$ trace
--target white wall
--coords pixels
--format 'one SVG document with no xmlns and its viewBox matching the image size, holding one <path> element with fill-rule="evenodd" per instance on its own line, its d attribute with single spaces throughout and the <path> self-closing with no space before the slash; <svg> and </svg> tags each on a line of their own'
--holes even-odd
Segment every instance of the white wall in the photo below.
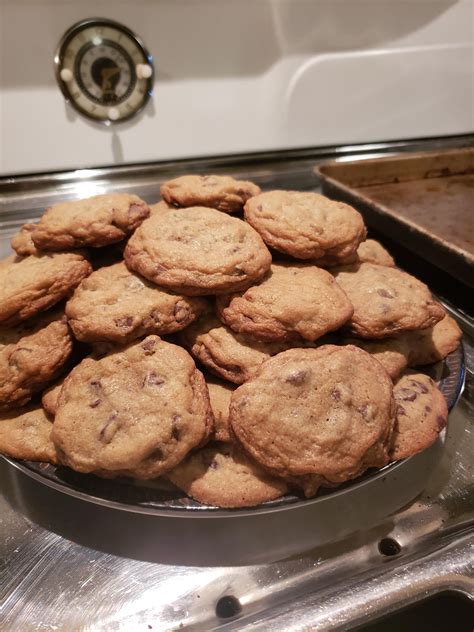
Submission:
<svg viewBox="0 0 474 632">
<path fill-rule="evenodd" d="M 283 148 L 462 133 L 474 130 L 473 63 L 473 0 L 126 0 L 0 0 L 0 174 L 6 174 Z M 86 120 L 67 107 L 55 82 L 52 64 L 53 52 L 62 33 L 77 20 L 93 16 L 114 18 L 140 33 L 155 58 L 156 84 L 152 101 L 139 118 L 110 130 Z"/>
</svg>

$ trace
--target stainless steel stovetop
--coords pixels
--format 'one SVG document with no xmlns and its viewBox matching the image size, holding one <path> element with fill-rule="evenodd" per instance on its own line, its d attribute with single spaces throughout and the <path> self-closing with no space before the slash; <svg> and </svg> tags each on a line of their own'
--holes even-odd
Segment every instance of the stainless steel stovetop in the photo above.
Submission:
<svg viewBox="0 0 474 632">
<path fill-rule="evenodd" d="M 472 434 L 473 340 L 472 322 L 460 307 L 467 298 L 455 292 L 442 295 L 465 330 L 467 385 L 463 396 L 451 415 L 445 439 L 384 478 L 323 503 L 271 514 L 225 518 L 163 518 L 129 513 L 93 505 L 45 487 L 0 460 L 0 629 L 4 631 L 167 630 L 340 630 L 353 629 L 433 595 L 453 591 L 474 599 L 474 501 L 472 469 L 474 446 Z M 378 154 L 472 144 L 473 136 L 425 141 L 391 143 L 161 164 L 74 172 L 0 180 L 0 255 L 7 255 L 9 236 L 26 220 L 37 218 L 44 207 L 54 201 L 113 190 L 128 190 L 153 203 L 158 197 L 160 182 L 171 176 L 191 171 L 231 173 L 254 180 L 265 188 L 318 189 L 311 168 L 319 161 L 335 157 L 352 158 Z"/>
</svg>

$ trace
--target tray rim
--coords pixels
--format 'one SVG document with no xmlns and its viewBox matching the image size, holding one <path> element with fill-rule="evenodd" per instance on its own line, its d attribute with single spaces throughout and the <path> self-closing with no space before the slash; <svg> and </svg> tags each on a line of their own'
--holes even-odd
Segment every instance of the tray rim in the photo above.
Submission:
<svg viewBox="0 0 474 632">
<path fill-rule="evenodd" d="M 284 511 L 313 505 L 346 495 L 352 491 L 375 482 L 417 458 L 420 453 L 403 460 L 392 462 L 381 468 L 370 471 L 333 489 L 328 488 L 326 492 L 307 499 L 302 497 L 290 496 L 286 503 L 274 504 L 274 500 L 254 507 L 236 508 L 222 508 L 205 505 L 193 500 L 197 505 L 157 507 L 123 501 L 114 500 L 95 495 L 68 485 L 57 482 L 36 471 L 42 464 L 14 459 L 6 456 L 0 455 L 3 459 L 13 467 L 34 480 L 63 494 L 104 507 L 133 513 L 173 518 L 229 518 L 255 516 Z M 464 390 L 466 373 L 463 339 L 461 345 L 443 360 L 443 365 L 449 364 L 449 357 L 452 362 L 456 362 L 459 368 L 456 378 L 456 385 L 448 404 L 448 411 L 451 412 L 459 400 Z M 439 436 L 444 440 L 446 428 Z"/>
</svg>

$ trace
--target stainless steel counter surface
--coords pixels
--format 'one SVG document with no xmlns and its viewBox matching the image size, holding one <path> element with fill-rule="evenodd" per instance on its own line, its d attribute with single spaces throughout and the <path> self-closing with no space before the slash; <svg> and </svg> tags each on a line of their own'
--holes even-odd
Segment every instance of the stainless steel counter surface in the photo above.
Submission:
<svg viewBox="0 0 474 632">
<path fill-rule="evenodd" d="M 23 475 L 0 458 L 0 631 L 26 632 L 39 630 L 84 631 L 212 630 L 348 630 L 438 592 L 455 590 L 474 599 L 474 498 L 472 466 L 474 459 L 472 371 L 465 392 L 450 417 L 446 436 L 426 452 L 400 467 L 391 475 L 330 503 L 260 516 L 213 519 L 166 518 L 129 513 L 98 506 L 61 494 Z M 11 200 L 26 215 L 35 205 L 20 204 L 19 192 L 11 191 Z M 472 369 L 472 340 L 466 335 L 467 362 Z M 290 180 L 300 177 L 295 167 Z"/>
</svg>

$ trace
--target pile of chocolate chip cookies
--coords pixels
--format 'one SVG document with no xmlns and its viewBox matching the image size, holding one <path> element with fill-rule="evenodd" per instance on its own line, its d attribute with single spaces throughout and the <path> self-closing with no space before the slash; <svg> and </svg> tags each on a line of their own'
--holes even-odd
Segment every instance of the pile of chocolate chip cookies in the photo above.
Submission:
<svg viewBox="0 0 474 632">
<path fill-rule="evenodd" d="M 57 204 L 46 210 L 38 224 L 26 224 L 11 241 L 16 254 L 0 262 L 0 452 L 11 457 L 60 464 L 79 472 L 110 478 L 125 476 L 141 479 L 164 477 L 199 502 L 221 507 L 251 507 L 296 489 L 312 497 L 321 486 L 336 486 L 371 469 L 407 457 L 431 445 L 448 420 L 445 400 L 432 379 L 409 368 L 442 360 L 460 344 L 461 332 L 423 283 L 397 268 L 390 254 L 377 242 L 367 239 L 362 216 L 351 207 L 311 192 L 279 191 L 262 192 L 255 184 L 227 177 L 191 175 L 161 185 L 162 200 L 151 207 L 135 195 L 117 193 Z"/>
</svg>

